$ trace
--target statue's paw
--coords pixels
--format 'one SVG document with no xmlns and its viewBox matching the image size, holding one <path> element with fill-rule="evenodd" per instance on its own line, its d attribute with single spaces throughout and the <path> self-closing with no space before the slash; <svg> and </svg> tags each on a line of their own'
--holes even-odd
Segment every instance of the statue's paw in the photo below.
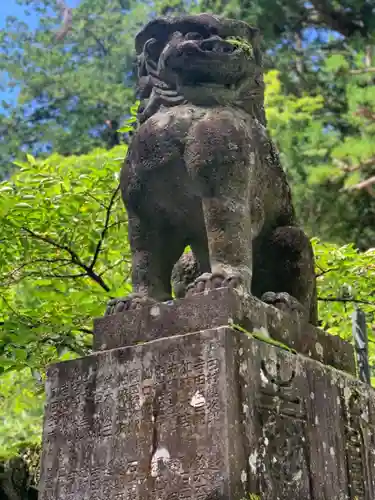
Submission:
<svg viewBox="0 0 375 500">
<path fill-rule="evenodd" d="M 240 273 L 229 274 L 222 272 L 214 272 L 212 273 L 204 273 L 199 277 L 187 288 L 186 297 L 194 295 L 208 291 L 218 288 L 224 287 L 235 288 L 242 284 L 242 278 Z"/>
<path fill-rule="evenodd" d="M 139 309 L 145 306 L 154 304 L 156 301 L 150 297 L 144 294 L 138 293 L 132 293 L 125 297 L 110 300 L 107 304 L 105 315 L 106 316 L 130 310 Z"/>
<path fill-rule="evenodd" d="M 272 292 L 267 292 L 262 295 L 261 300 L 266 303 L 271 305 L 280 310 L 289 313 L 296 313 L 302 318 L 308 318 L 308 313 L 304 306 L 296 299 L 292 296 L 285 292 L 276 293 Z"/>
</svg>

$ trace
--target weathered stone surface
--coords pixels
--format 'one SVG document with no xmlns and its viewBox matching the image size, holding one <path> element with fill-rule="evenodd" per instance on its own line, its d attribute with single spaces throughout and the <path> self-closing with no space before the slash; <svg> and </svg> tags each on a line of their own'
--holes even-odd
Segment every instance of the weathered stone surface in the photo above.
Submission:
<svg viewBox="0 0 375 500">
<path fill-rule="evenodd" d="M 369 410 L 375 401 L 374 391 L 364 384 L 342 373 L 300 356 L 294 356 L 280 349 L 242 338 L 240 353 L 240 381 L 243 405 L 244 427 L 248 450 L 254 450 L 250 453 L 249 490 L 257 492 L 262 500 L 306 499 L 369 500 L 375 498 L 373 486 L 375 468 L 371 465 L 374 455 L 375 415 L 369 416 Z M 353 401 L 357 399 L 359 393 L 361 402 L 353 406 Z"/>
<path fill-rule="evenodd" d="M 286 314 L 249 295 L 241 295 L 237 292 L 228 288 L 222 288 L 188 298 L 144 307 L 140 309 L 94 319 L 94 349 L 103 350 L 132 345 L 160 338 L 203 330 L 208 328 L 234 324 L 237 324 L 251 332 L 256 331 L 264 335 L 268 334 L 275 340 L 283 343 L 304 355 L 355 375 L 355 363 L 352 345 L 311 325 L 301 324 L 298 315 Z"/>
<path fill-rule="evenodd" d="M 264 500 L 374 500 L 375 398 L 371 389 L 350 376 L 312 360 L 249 337 L 228 327 L 219 328 L 156 340 L 140 345 L 104 351 L 83 359 L 61 363 L 50 368 L 48 375 L 41 486 L 41 500 L 175 500 L 240 500 L 249 492 Z"/>
<path fill-rule="evenodd" d="M 224 329 L 167 339 L 139 346 L 108 351 L 80 360 L 59 364 L 51 368 L 48 375 L 47 401 L 44 434 L 44 451 L 42 471 L 42 500 L 125 499 L 152 499 L 169 500 L 176 499 L 241 498 L 240 475 L 243 450 L 238 420 L 239 402 L 237 397 L 233 348 L 234 337 Z"/>
<path fill-rule="evenodd" d="M 375 417 L 373 410 L 375 401 L 373 390 L 367 386 L 354 380 L 342 386 L 340 395 L 342 400 L 343 416 L 344 423 L 345 451 L 346 461 L 348 470 L 349 500 L 370 500 L 375 498 L 375 488 L 374 484 L 375 476 L 374 458 L 375 450 Z"/>
</svg>

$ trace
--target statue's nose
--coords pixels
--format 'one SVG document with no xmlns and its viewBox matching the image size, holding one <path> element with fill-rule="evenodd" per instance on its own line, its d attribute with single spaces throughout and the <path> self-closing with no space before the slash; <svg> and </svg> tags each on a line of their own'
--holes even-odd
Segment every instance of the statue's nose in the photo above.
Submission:
<svg viewBox="0 0 375 500">
<path fill-rule="evenodd" d="M 192 55 L 198 53 L 200 50 L 200 44 L 196 42 L 198 41 L 188 40 L 179 45 L 178 49 L 181 54 Z"/>
<path fill-rule="evenodd" d="M 164 50 L 162 56 L 159 61 L 159 68 L 161 68 L 168 65 L 170 61 L 178 62 L 178 60 L 182 60 L 187 56 L 197 54 L 198 52 L 202 52 L 197 41 L 191 40 L 177 40 L 173 38 Z"/>
</svg>

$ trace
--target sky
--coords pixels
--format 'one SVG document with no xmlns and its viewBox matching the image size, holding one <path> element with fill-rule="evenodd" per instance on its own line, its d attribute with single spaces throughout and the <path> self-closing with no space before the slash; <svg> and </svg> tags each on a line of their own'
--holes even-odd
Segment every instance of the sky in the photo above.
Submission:
<svg viewBox="0 0 375 500">
<path fill-rule="evenodd" d="M 37 22 L 36 16 L 24 16 L 24 7 L 17 4 L 16 0 L 1 0 L 0 5 L 0 28 L 4 27 L 6 17 L 9 15 L 13 15 L 18 17 L 26 22 L 31 26 L 36 26 Z M 79 3 L 80 0 L 65 0 L 67 5 L 71 7 L 76 7 Z M 31 8 L 30 11 L 34 11 Z"/>
<path fill-rule="evenodd" d="M 16 3 L 16 0 L 9 0 L 5 1 L 0 1 L 0 29 L 4 28 L 7 16 L 14 16 L 21 19 L 27 23 L 31 27 L 36 27 L 37 23 L 37 19 L 36 16 L 26 16 L 24 12 L 24 8 Z M 14 102 L 17 96 L 17 89 L 11 93 L 8 91 L 3 91 L 0 87 L 0 109 L 2 108 L 1 101 L 5 99 L 5 100 Z M 4 83 L 6 79 L 5 75 L 0 73 L 0 84 Z"/>
<path fill-rule="evenodd" d="M 30 16 L 28 17 L 24 15 L 24 9 L 16 3 L 16 0 L 8 0 L 0 2 L 0 28 L 4 28 L 5 24 L 6 17 L 10 15 L 19 17 L 26 22 L 31 25 L 35 26 L 37 21 L 34 17 Z"/>
</svg>

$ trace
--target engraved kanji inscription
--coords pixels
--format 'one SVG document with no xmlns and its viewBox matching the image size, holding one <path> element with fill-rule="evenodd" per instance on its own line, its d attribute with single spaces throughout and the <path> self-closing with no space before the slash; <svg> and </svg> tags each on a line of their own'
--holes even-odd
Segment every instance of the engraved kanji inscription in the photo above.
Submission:
<svg viewBox="0 0 375 500">
<path fill-rule="evenodd" d="M 260 481 L 260 490 L 269 498 L 309 498 L 310 494 L 309 479 L 309 469 L 306 457 L 306 439 L 305 435 L 306 415 L 302 399 L 294 383 L 296 376 L 295 369 L 281 358 L 271 359 L 261 361 L 261 378 L 262 382 L 257 399 L 257 405 L 261 428 L 257 465 Z"/>
<path fill-rule="evenodd" d="M 345 422 L 346 454 L 348 481 L 348 491 L 350 500 L 370 500 L 370 493 L 367 486 L 369 482 L 368 466 L 366 454 L 365 443 L 369 417 L 368 400 L 355 388 L 345 387 L 343 391 L 342 400 Z"/>
<path fill-rule="evenodd" d="M 51 370 L 46 411 L 41 499 L 46 500 L 103 500 L 113 499 L 130 500 L 185 500 L 205 500 L 209 498 L 221 498 L 216 493 L 223 491 L 225 478 L 230 476 L 226 459 L 234 442 L 239 442 L 239 432 L 235 424 L 234 415 L 227 413 L 234 405 L 235 390 L 229 388 L 233 377 L 228 371 L 226 345 L 227 328 L 209 331 L 207 335 L 194 334 L 162 340 L 140 346 L 109 351 L 84 359 L 61 364 Z M 74 393 L 70 388 L 70 372 L 73 377 Z M 227 432 L 230 421 L 232 429 L 230 437 Z"/>
</svg>

